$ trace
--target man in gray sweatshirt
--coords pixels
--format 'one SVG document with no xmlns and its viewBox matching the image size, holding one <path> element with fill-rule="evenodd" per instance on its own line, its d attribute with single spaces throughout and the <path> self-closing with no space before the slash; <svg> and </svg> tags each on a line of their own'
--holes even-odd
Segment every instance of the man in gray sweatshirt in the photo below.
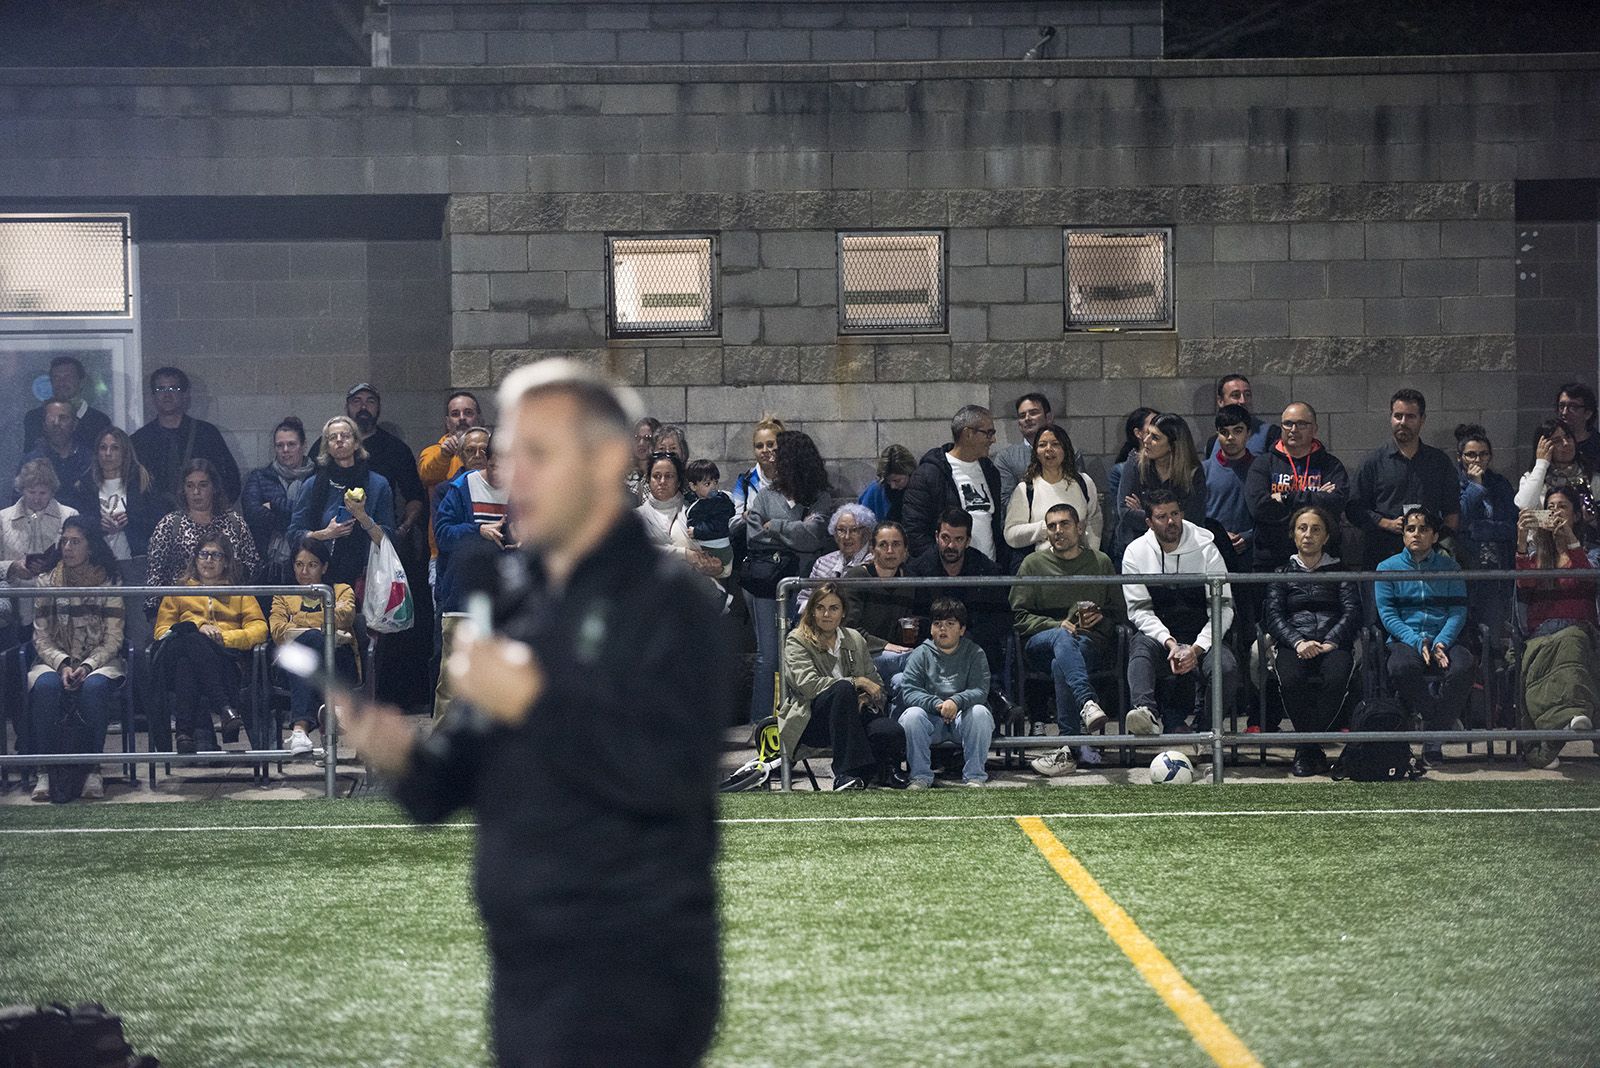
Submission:
<svg viewBox="0 0 1600 1068">
<path fill-rule="evenodd" d="M 963 785 L 981 787 L 988 780 L 985 763 L 994 728 L 993 717 L 985 704 L 991 681 L 988 661 L 982 649 L 966 635 L 967 610 L 963 602 L 943 596 L 934 601 L 930 610 L 930 638 L 921 643 L 908 658 L 901 681 L 901 699 L 906 709 L 898 719 L 905 733 L 911 790 L 932 787 L 931 748 L 934 743 L 953 741 L 960 744 L 964 753 Z"/>
</svg>

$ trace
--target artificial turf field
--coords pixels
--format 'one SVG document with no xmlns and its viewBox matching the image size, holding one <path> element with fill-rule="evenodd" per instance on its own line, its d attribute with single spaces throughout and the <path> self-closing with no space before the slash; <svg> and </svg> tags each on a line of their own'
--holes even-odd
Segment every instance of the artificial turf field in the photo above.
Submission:
<svg viewBox="0 0 1600 1068">
<path fill-rule="evenodd" d="M 725 921 L 726 1001 L 720 1036 L 709 1059 L 715 1065 L 1205 1065 L 1215 1060 L 1151 987 L 1012 815 L 1047 814 L 1042 824 L 1208 1004 L 1240 1055 L 1267 1064 L 1600 1065 L 1600 788 L 1582 783 L 1419 783 L 1387 785 L 1133 787 L 728 797 L 723 806 L 721 881 Z M 471 828 L 408 829 L 386 803 L 302 801 L 0 808 L 0 1002 L 97 999 L 123 1015 L 131 1042 L 170 1065 L 470 1065 L 484 1063 L 485 961 L 468 887 Z"/>
</svg>

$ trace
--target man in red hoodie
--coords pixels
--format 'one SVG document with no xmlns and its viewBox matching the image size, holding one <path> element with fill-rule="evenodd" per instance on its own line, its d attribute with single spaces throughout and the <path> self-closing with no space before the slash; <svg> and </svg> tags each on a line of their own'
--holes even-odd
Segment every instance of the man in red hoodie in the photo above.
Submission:
<svg viewBox="0 0 1600 1068">
<path fill-rule="evenodd" d="M 1245 502 L 1255 523 L 1253 571 L 1273 572 L 1283 565 L 1294 551 L 1290 528 L 1291 515 L 1303 505 L 1318 504 L 1334 515 L 1342 514 L 1348 499 L 1350 482 L 1344 465 L 1317 440 L 1317 415 L 1309 403 L 1293 402 L 1281 414 L 1281 438 L 1254 461 L 1245 484 Z"/>
</svg>

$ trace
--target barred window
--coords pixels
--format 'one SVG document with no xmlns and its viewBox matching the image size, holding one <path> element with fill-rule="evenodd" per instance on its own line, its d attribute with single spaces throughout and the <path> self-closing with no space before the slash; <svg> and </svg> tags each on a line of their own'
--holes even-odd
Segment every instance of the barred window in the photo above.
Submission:
<svg viewBox="0 0 1600 1068">
<path fill-rule="evenodd" d="M 1126 230 L 1102 228 L 1071 228 L 1064 231 L 1065 255 L 1066 329 L 1133 326 L 1161 328 L 1172 326 L 1170 229 Z"/>
<path fill-rule="evenodd" d="M 0 215 L 0 316 L 43 317 L 124 316 L 131 315 L 131 294 L 129 282 L 129 216 L 125 214 L 85 215 Z"/>
<path fill-rule="evenodd" d="M 841 333 L 944 332 L 946 315 L 944 235 L 937 231 L 840 233 L 838 245 Z"/>
<path fill-rule="evenodd" d="M 716 252 L 714 237 L 707 235 L 675 235 L 644 237 L 608 237 L 607 243 L 608 330 L 611 337 L 683 335 L 715 335 L 718 329 L 714 263 Z"/>
</svg>

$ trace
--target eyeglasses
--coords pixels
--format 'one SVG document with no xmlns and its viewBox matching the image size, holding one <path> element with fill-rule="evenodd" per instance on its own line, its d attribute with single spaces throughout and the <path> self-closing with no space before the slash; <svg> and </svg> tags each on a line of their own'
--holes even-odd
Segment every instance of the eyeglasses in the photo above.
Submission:
<svg viewBox="0 0 1600 1068">
<path fill-rule="evenodd" d="M 154 387 L 153 392 L 159 394 L 174 394 L 187 392 L 187 387 L 176 385 L 167 385 L 165 386 L 158 386 Z"/>
<path fill-rule="evenodd" d="M 1465 450 L 1460 453 L 1462 458 L 1468 460 L 1487 459 L 1492 456 L 1491 450 Z"/>
<path fill-rule="evenodd" d="M 226 558 L 225 553 L 215 550 L 203 550 L 196 552 L 196 558 L 204 560 L 222 560 Z"/>
<path fill-rule="evenodd" d="M 842 524 L 835 527 L 835 536 L 844 535 L 851 535 L 861 533 L 862 528 L 858 526 L 847 526 Z"/>
<path fill-rule="evenodd" d="M 1297 430 L 1311 427 L 1313 423 L 1307 420 L 1284 420 L 1281 424 L 1282 429 L 1287 430 Z"/>
<path fill-rule="evenodd" d="M 1579 401 L 1564 401 L 1557 402 L 1556 407 L 1557 411 L 1576 410 L 1587 411 L 1589 406 Z"/>
<path fill-rule="evenodd" d="M 970 428 L 975 433 L 990 439 L 995 438 L 997 433 L 995 428 L 991 427 L 986 429 L 978 428 Z"/>
</svg>

